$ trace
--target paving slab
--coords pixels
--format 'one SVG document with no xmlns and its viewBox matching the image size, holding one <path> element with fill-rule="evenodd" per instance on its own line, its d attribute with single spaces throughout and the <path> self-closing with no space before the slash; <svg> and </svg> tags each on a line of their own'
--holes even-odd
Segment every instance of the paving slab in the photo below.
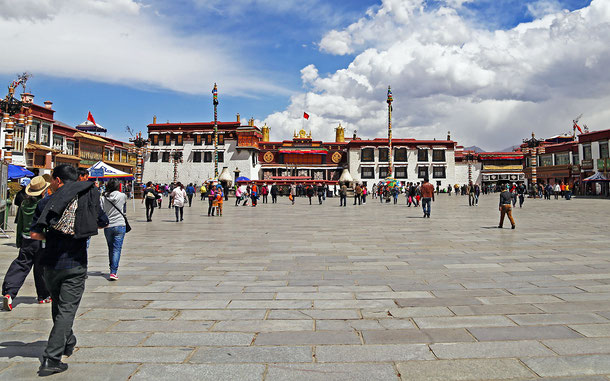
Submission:
<svg viewBox="0 0 610 381">
<path fill-rule="evenodd" d="M 536 373 L 543 377 L 552 377 L 569 376 L 610 374 L 610 355 L 584 355 L 582 356 L 569 356 L 542 358 L 522 358 L 521 361 Z"/>
<path fill-rule="evenodd" d="M 265 370 L 265 366 L 261 364 L 163 364 L 145 364 L 140 367 L 138 371 L 130 380 L 165 380 L 169 381 L 184 380 L 232 381 L 234 380 L 247 381 L 259 381 L 263 379 L 263 374 Z"/>
<path fill-rule="evenodd" d="M 597 354 L 610 354 L 610 338 L 584 338 L 580 339 L 556 340 L 544 340 L 543 344 L 550 348 L 555 352 L 561 355 Z"/>
<path fill-rule="evenodd" d="M 389 362 L 419 360 L 432 360 L 436 359 L 426 344 L 407 344 L 405 345 L 322 345 L 316 346 L 315 350 L 316 360 L 321 363 L 346 362 Z"/>
<path fill-rule="evenodd" d="M 108 381 L 121 380 L 127 380 L 138 368 L 139 364 L 107 364 L 69 363 L 69 370 L 60 374 L 46 377 L 45 379 L 53 380 L 80 381 L 87 379 Z M 37 374 L 39 363 L 36 367 L 29 363 L 14 363 L 12 366 L 4 371 L 0 371 L 0 379 L 7 380 L 39 380 L 41 379 Z"/>
<path fill-rule="evenodd" d="M 422 343 L 457 342 L 463 342 L 476 341 L 465 329 L 408 329 L 404 330 L 383 330 L 361 331 L 365 344 L 399 344 Z"/>
<path fill-rule="evenodd" d="M 342 363 L 336 364 L 324 363 L 326 364 L 290 364 L 282 365 L 270 364 L 264 381 L 288 380 L 299 381 L 319 380 L 340 381 L 359 381 L 382 380 L 393 380 L 398 381 L 399 377 L 391 364 L 374 364 L 376 363 L 364 364 Z"/>
<path fill-rule="evenodd" d="M 190 363 L 309 363 L 313 362 L 313 351 L 311 346 L 291 346 L 284 345 L 280 346 L 229 347 L 225 346 L 218 348 L 202 347 L 197 349 L 195 353 L 189 360 Z"/>
<path fill-rule="evenodd" d="M 415 361 L 397 364 L 397 368 L 401 375 L 403 380 L 436 380 L 440 381 L 449 380 L 493 380 L 514 379 L 530 377 L 535 375 L 531 372 L 516 359 L 468 359 L 466 360 L 448 360 L 426 361 Z"/>
<path fill-rule="evenodd" d="M 529 326 L 507 327 L 472 327 L 467 329 L 478 341 L 493 341 L 516 340 L 531 340 L 554 339 L 581 338 L 584 336 L 565 326 L 555 325 L 553 326 Z"/>
<path fill-rule="evenodd" d="M 430 348 L 439 359 L 456 359 L 479 358 L 512 358 L 526 356 L 553 356 L 556 354 L 536 341 L 495 341 L 493 342 L 457 343 L 440 343 L 430 345 Z"/>
<path fill-rule="evenodd" d="M 358 335 L 352 332 L 340 331 L 316 331 L 314 332 L 281 332 L 261 333 L 256 336 L 255 345 L 281 345 L 287 343 L 294 345 L 312 345 L 335 344 L 361 344 L 361 341 Z"/>
</svg>

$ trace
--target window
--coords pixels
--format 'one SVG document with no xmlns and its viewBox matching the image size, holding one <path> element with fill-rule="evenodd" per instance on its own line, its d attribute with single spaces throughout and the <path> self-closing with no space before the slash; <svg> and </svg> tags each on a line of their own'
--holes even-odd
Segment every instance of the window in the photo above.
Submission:
<svg viewBox="0 0 610 381">
<path fill-rule="evenodd" d="M 169 162 L 170 156 L 170 152 L 162 152 L 162 162 Z"/>
<path fill-rule="evenodd" d="M 38 130 L 40 126 L 40 123 L 38 122 L 34 122 L 30 127 L 29 140 L 30 142 L 37 143 L 38 135 Z"/>
<path fill-rule="evenodd" d="M 362 167 L 361 170 L 361 178 L 364 179 L 373 179 L 374 177 L 374 168 L 370 167 Z"/>
<path fill-rule="evenodd" d="M 177 145 L 183 145 L 183 136 L 182 134 L 178 134 L 177 136 L 176 134 L 175 143 Z"/>
<path fill-rule="evenodd" d="M 53 144 L 52 148 L 61 151 L 63 151 L 63 140 L 62 136 L 54 134 L 53 135 Z"/>
<path fill-rule="evenodd" d="M 154 151 L 152 153 L 151 151 L 150 158 L 150 162 L 158 162 L 158 152 Z"/>
<path fill-rule="evenodd" d="M 418 168 L 418 178 L 427 178 L 428 176 L 428 167 L 426 166 L 421 166 L 419 167 Z"/>
<path fill-rule="evenodd" d="M 158 134 L 154 134 L 150 136 L 151 144 L 151 145 L 155 145 L 153 146 L 159 145 L 159 136 Z"/>
<path fill-rule="evenodd" d="M 384 179 L 384 178 L 388 177 L 389 173 L 388 167 L 381 167 L 380 165 L 379 170 L 379 177 L 380 179 Z"/>
<path fill-rule="evenodd" d="M 43 124 L 41 129 L 40 144 L 46 145 L 49 146 L 50 144 L 50 135 L 49 137 L 50 131 L 50 125 L 48 124 Z"/>
<path fill-rule="evenodd" d="M 194 152 L 193 153 L 193 162 L 197 162 L 197 163 L 201 162 L 202 158 L 201 152 L 200 151 L 196 151 Z"/>
<path fill-rule="evenodd" d="M 600 158 L 609 158 L 609 147 L 608 142 L 600 142 L 599 144 Z"/>
<path fill-rule="evenodd" d="M 428 160 L 428 150 L 426 149 L 418 149 L 418 161 L 423 162 L 429 161 Z"/>
<path fill-rule="evenodd" d="M 395 150 L 395 156 L 394 160 L 397 162 L 404 162 L 408 161 L 407 153 L 407 149 L 405 148 L 400 148 Z"/>
<path fill-rule="evenodd" d="M 553 164 L 553 159 L 551 154 L 546 154 L 548 155 L 541 155 L 540 158 L 540 166 L 552 166 Z"/>
<path fill-rule="evenodd" d="M 202 145 L 202 135 L 200 134 L 198 134 L 194 136 L 194 145 Z"/>
<path fill-rule="evenodd" d="M 213 135 L 211 134 L 206 134 L 205 137 L 205 144 L 208 145 L 213 145 L 214 143 L 213 139 Z"/>
<path fill-rule="evenodd" d="M 404 179 L 408 178 L 407 171 L 407 167 L 396 167 L 395 170 L 395 178 L 400 179 Z"/>
<path fill-rule="evenodd" d="M 580 165 L 580 161 L 579 154 L 578 152 L 573 152 L 572 155 L 572 164 L 575 165 Z"/>
<path fill-rule="evenodd" d="M 218 145 L 224 145 L 225 143 L 224 134 L 218 134 Z"/>
<path fill-rule="evenodd" d="M 569 153 L 559 153 L 555 155 L 555 161 L 556 165 L 565 165 L 570 164 L 570 160 Z"/>
<path fill-rule="evenodd" d="M 445 162 L 445 150 L 433 150 L 433 162 Z"/>
<path fill-rule="evenodd" d="M 361 149 L 361 161 L 364 162 L 373 162 L 374 160 L 374 149 L 372 148 L 365 148 Z"/>
<path fill-rule="evenodd" d="M 220 152 L 216 153 L 218 154 L 218 162 L 220 163 L 224 162 L 224 152 Z"/>
<path fill-rule="evenodd" d="M 204 152 L 204 162 L 212 162 L 212 152 Z"/>
<path fill-rule="evenodd" d="M 24 149 L 24 142 L 25 130 L 23 126 L 16 126 L 14 129 L 14 153 L 17 153 L 22 154 Z"/>
<path fill-rule="evenodd" d="M 589 145 L 583 145 L 583 160 L 590 160 L 592 159 L 591 146 Z"/>
<path fill-rule="evenodd" d="M 433 169 L 433 177 L 438 179 L 439 178 L 446 178 L 446 168 L 443 166 L 434 166 Z"/>
<path fill-rule="evenodd" d="M 389 149 L 387 148 L 380 148 L 379 151 L 379 162 L 388 162 L 389 160 Z"/>
<path fill-rule="evenodd" d="M 164 145 L 167 146 L 171 145 L 171 135 L 169 134 L 165 134 L 164 137 Z"/>
<path fill-rule="evenodd" d="M 75 155 L 75 142 L 71 141 L 68 141 L 66 144 L 67 149 L 66 150 L 66 154 L 71 155 Z"/>
</svg>

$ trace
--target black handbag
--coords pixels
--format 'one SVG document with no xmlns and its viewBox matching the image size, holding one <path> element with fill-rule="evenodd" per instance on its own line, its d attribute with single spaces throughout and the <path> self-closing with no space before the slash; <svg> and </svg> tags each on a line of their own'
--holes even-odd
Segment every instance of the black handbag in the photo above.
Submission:
<svg viewBox="0 0 610 381">
<path fill-rule="evenodd" d="M 111 201 L 106 197 L 105 198 L 123 217 L 125 221 L 125 223 L 126 233 L 130 232 L 132 229 L 125 214 Z"/>
</svg>

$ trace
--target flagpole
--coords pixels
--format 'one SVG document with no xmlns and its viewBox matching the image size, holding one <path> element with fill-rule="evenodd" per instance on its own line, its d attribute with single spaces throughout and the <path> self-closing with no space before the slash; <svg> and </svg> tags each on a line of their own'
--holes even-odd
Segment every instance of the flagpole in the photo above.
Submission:
<svg viewBox="0 0 610 381">
<path fill-rule="evenodd" d="M 388 105 L 388 129 L 389 151 L 389 160 L 388 177 L 392 178 L 392 158 L 393 154 L 392 149 L 392 126 L 391 122 L 392 112 L 392 105 L 393 99 L 390 85 L 388 87 L 387 101 Z"/>
<path fill-rule="evenodd" d="M 218 179 L 219 174 L 218 173 L 218 135 L 217 112 L 218 101 L 217 90 L 217 84 L 215 83 L 212 93 L 213 93 L 214 117 L 214 179 Z"/>
</svg>

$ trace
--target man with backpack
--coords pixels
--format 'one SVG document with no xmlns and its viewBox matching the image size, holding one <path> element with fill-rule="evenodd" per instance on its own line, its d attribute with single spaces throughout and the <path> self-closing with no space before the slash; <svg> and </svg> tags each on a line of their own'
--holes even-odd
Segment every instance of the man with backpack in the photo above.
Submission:
<svg viewBox="0 0 610 381">
<path fill-rule="evenodd" d="M 41 200 L 37 205 L 30 231 L 31 239 L 47 241 L 41 263 L 44 267 L 44 277 L 52 299 L 52 313 L 53 327 L 50 334 L 39 371 L 41 377 L 65 371 L 69 366 L 61 361 L 62 355 L 71 356 L 76 344 L 76 338 L 72 330 L 74 319 L 84 291 L 87 268 L 87 239 L 96 234 L 98 229 L 106 227 L 110 222 L 100 206 L 100 193 L 92 182 L 78 181 L 76 169 L 68 165 L 59 165 L 53 170 L 51 187 L 55 190 L 52 195 Z"/>
</svg>

